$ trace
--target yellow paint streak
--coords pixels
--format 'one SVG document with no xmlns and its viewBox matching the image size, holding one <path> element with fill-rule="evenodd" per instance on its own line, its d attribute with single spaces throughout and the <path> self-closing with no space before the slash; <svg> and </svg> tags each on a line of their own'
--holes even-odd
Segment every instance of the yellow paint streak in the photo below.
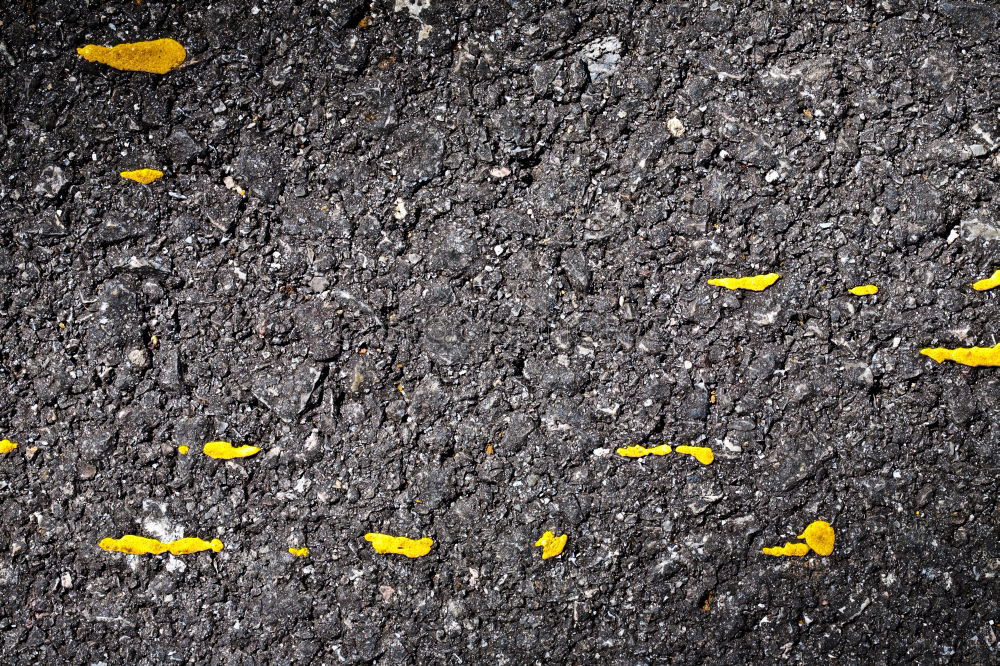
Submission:
<svg viewBox="0 0 1000 666">
<path fill-rule="evenodd" d="M 647 448 L 640 445 L 636 445 L 631 447 L 619 448 L 615 451 L 619 456 L 635 458 L 643 457 L 649 455 L 664 455 L 669 454 L 673 451 L 669 445 L 661 445 L 651 448 Z"/>
<path fill-rule="evenodd" d="M 97 62 L 123 71 L 139 71 L 158 74 L 165 74 L 182 64 L 186 58 L 186 52 L 183 46 L 175 40 L 167 38 L 150 41 L 121 44 L 111 47 L 96 45 L 88 45 L 77 49 L 78 54 L 90 62 Z"/>
<path fill-rule="evenodd" d="M 878 294 L 879 288 L 875 285 L 863 285 L 861 286 L 857 286 L 849 289 L 849 293 L 859 296 Z"/>
<path fill-rule="evenodd" d="M 547 531 L 534 543 L 534 547 L 543 547 L 542 556 L 543 560 L 560 555 L 563 551 L 568 540 L 568 535 L 564 534 L 557 538 L 551 531 Z"/>
<path fill-rule="evenodd" d="M 411 558 L 421 557 L 429 553 L 433 544 L 433 540 L 429 538 L 423 538 L 416 540 L 377 533 L 367 533 L 364 538 L 371 543 L 375 551 L 380 554 L 399 554 Z"/>
<path fill-rule="evenodd" d="M 163 177 L 164 172 L 154 169 L 140 169 L 138 170 L 122 172 L 119 174 L 122 178 L 131 180 L 143 184 L 149 184 Z"/>
<path fill-rule="evenodd" d="M 972 288 L 978 291 L 984 291 L 992 289 L 1000 285 L 1000 270 L 998 270 L 993 273 L 991 277 L 973 283 Z"/>
<path fill-rule="evenodd" d="M 814 521 L 796 538 L 804 539 L 809 547 L 820 556 L 828 556 L 834 551 L 835 535 L 834 530 L 830 524 L 824 521 Z"/>
<path fill-rule="evenodd" d="M 14 451 L 19 445 L 19 444 L 6 439 L 0 441 L 0 454 L 8 454 Z"/>
<path fill-rule="evenodd" d="M 301 548 L 289 548 L 288 552 L 294 556 L 299 557 L 307 557 L 310 553 L 309 548 L 305 547 Z"/>
<path fill-rule="evenodd" d="M 205 443 L 203 448 L 203 452 L 210 457 L 218 459 L 230 459 L 247 457 L 255 455 L 260 451 L 260 447 L 251 446 L 247 445 L 235 447 L 229 442 L 217 441 Z"/>
<path fill-rule="evenodd" d="M 803 543 L 791 543 L 787 542 L 783 547 L 777 547 L 763 548 L 762 552 L 767 555 L 776 556 L 803 556 L 808 554 L 810 549 L 808 545 Z"/>
<path fill-rule="evenodd" d="M 714 458 L 714 454 L 711 448 L 705 447 L 679 446 L 674 450 L 680 454 L 687 454 L 692 456 L 701 463 L 705 465 L 713 464 Z"/>
<path fill-rule="evenodd" d="M 742 289 L 756 291 L 762 291 L 776 282 L 781 276 L 776 273 L 771 273 L 756 276 L 737 278 L 718 278 L 708 280 L 708 285 L 722 287 L 732 290 Z"/>
<path fill-rule="evenodd" d="M 179 454 L 183 455 L 187 455 L 189 453 L 190 449 L 188 446 L 182 445 L 177 448 Z"/>
<path fill-rule="evenodd" d="M 976 367 L 981 366 L 988 366 L 993 367 L 1000 366 L 1000 344 L 990 348 L 983 348 L 979 347 L 948 349 L 944 348 L 923 348 L 920 353 L 927 356 L 940 363 L 949 360 L 964 365 Z"/>
<path fill-rule="evenodd" d="M 108 538 L 102 539 L 98 544 L 101 549 L 110 552 L 117 552 L 135 555 L 144 555 L 149 554 L 160 555 L 168 552 L 176 556 L 190 554 L 208 550 L 219 552 L 225 547 L 219 539 L 214 539 L 210 542 L 197 538 L 190 537 L 181 539 L 168 543 L 163 543 L 155 539 L 132 535 L 124 535 L 121 539 Z"/>
</svg>

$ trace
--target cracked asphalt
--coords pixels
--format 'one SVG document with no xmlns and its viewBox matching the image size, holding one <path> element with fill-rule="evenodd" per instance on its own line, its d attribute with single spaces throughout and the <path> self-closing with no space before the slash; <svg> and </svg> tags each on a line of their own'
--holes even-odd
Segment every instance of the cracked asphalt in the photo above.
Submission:
<svg viewBox="0 0 1000 666">
<path fill-rule="evenodd" d="M 1000 91 L 1000 9 L 995 3 L 886 0 L 853 3 L 456 0 L 158 1 L 10 0 L 0 11 L 0 435 L 21 445 L 0 458 L 0 661 L 11 664 L 904 664 L 998 663 L 1000 369 L 933 363 L 919 349 L 997 344 L 1000 293 L 969 288 L 1000 267 Z M 181 41 L 188 61 L 165 76 L 116 71 L 77 57 L 77 47 L 164 38 Z M 138 557 L 101 551 L 99 540 L 124 534 L 223 541 L 222 552 Z M 832 523 L 838 540 L 832 556 L 766 557 L 760 548 L 784 544 L 816 519 Z M 365 532 L 433 538 L 431 553 L 416 559 L 374 553 Z M 618 446 L 711 446 L 716 461 L 704 466 L 689 456 L 619 457 Z M 706 285 L 706 279 L 772 273 L 783 277 L 764 292 L 731 292 Z M 222 462 L 199 453 L 211 439 L 262 447 L 254 458 Z M 533 543 L 546 531 L 569 536 L 564 553 L 543 562 Z M 120 179 L 119 172 L 147 167 L 167 173 L 149 186 Z M 876 296 L 850 296 L 849 287 L 878 284 Z"/>
</svg>

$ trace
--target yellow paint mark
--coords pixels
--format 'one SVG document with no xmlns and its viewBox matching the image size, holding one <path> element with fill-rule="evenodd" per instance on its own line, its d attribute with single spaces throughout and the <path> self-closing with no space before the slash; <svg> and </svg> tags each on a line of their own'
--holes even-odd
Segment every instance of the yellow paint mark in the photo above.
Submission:
<svg viewBox="0 0 1000 666">
<path fill-rule="evenodd" d="M 429 553 L 433 544 L 433 540 L 429 538 L 423 538 L 416 540 L 377 533 L 369 533 L 364 536 L 365 540 L 370 542 L 377 553 L 382 554 L 399 554 L 411 558 L 421 557 Z"/>
<path fill-rule="evenodd" d="M 647 448 L 640 445 L 636 445 L 631 447 L 619 448 L 615 451 L 619 456 L 635 458 L 643 457 L 649 455 L 664 455 L 669 454 L 673 451 L 669 445 L 661 445 L 651 448 Z"/>
<path fill-rule="evenodd" d="M 260 451 L 260 447 L 251 446 L 247 445 L 235 447 L 229 442 L 217 441 L 205 443 L 203 448 L 203 452 L 210 457 L 218 459 L 230 459 L 247 457 L 255 455 Z"/>
<path fill-rule="evenodd" d="M 301 548 L 289 548 L 288 552 L 294 556 L 299 557 L 308 557 L 310 553 L 309 548 L 305 547 Z"/>
<path fill-rule="evenodd" d="M 371 24 L 371 20 L 369 16 L 364 16 L 359 22 L 357 27 L 361 29 L 367 28 Z"/>
<path fill-rule="evenodd" d="M 485 450 L 486 455 L 493 455 L 494 453 L 494 448 L 492 444 L 488 444 Z"/>
<path fill-rule="evenodd" d="M 14 451 L 19 445 L 19 444 L 6 439 L 0 441 L 0 454 L 8 454 Z"/>
<path fill-rule="evenodd" d="M 811 119 L 813 118 L 813 112 L 809 109 L 804 109 L 802 113 L 806 118 Z"/>
<path fill-rule="evenodd" d="M 181 539 L 168 543 L 163 543 L 155 539 L 132 535 L 124 535 L 121 539 L 108 538 L 102 539 L 98 544 L 101 549 L 110 552 L 117 552 L 135 555 L 144 555 L 149 554 L 160 555 L 168 552 L 176 556 L 196 553 L 208 550 L 219 552 L 225 547 L 219 539 L 214 539 L 210 542 L 197 538 L 190 537 Z"/>
<path fill-rule="evenodd" d="M 762 291 L 776 282 L 781 276 L 776 273 L 770 273 L 751 277 L 735 278 L 720 278 L 707 280 L 709 285 L 723 287 L 732 290 L 742 289 L 756 291 Z"/>
<path fill-rule="evenodd" d="M 998 270 L 993 273 L 991 277 L 973 283 L 972 288 L 978 291 L 984 291 L 992 289 L 1000 285 L 1000 270 Z"/>
<path fill-rule="evenodd" d="M 809 547 L 820 556 L 828 556 L 834 551 L 835 535 L 834 530 L 830 524 L 824 521 L 814 521 L 796 538 L 804 539 Z"/>
<path fill-rule="evenodd" d="M 714 454 L 712 449 L 708 447 L 679 446 L 674 450 L 680 454 L 687 454 L 692 456 L 701 463 L 705 465 L 713 464 L 714 458 Z"/>
<path fill-rule="evenodd" d="M 177 448 L 178 453 L 182 455 L 186 455 L 189 453 L 190 449 L 187 445 L 182 445 Z"/>
<path fill-rule="evenodd" d="M 762 548 L 762 552 L 767 555 L 776 556 L 803 556 L 808 554 L 810 550 L 821 556 L 827 556 L 833 553 L 835 540 L 835 533 L 833 527 L 825 521 L 814 521 L 796 538 L 805 539 L 806 543 L 794 543 L 786 542 L 783 547 Z"/>
<path fill-rule="evenodd" d="M 149 184 L 163 177 L 164 172 L 154 169 L 140 169 L 138 170 L 122 172 L 119 174 L 122 178 L 131 180 L 143 184 Z"/>
<path fill-rule="evenodd" d="M 948 360 L 964 365 L 976 367 L 981 366 L 1000 366 L 1000 344 L 990 348 L 983 348 L 979 347 L 948 349 L 944 348 L 923 348 L 920 353 L 931 358 L 939 363 Z"/>
<path fill-rule="evenodd" d="M 139 71 L 158 74 L 165 74 L 183 63 L 186 58 L 186 52 L 183 46 L 175 40 L 167 38 L 149 41 L 121 44 L 111 47 L 96 45 L 88 45 L 77 49 L 78 54 L 90 62 L 98 62 L 123 71 Z"/>
<path fill-rule="evenodd" d="M 568 539 L 568 535 L 564 534 L 557 538 L 551 531 L 547 531 L 534 543 L 534 547 L 543 547 L 542 556 L 543 560 L 560 555 L 564 549 Z"/>
<path fill-rule="evenodd" d="M 787 542 L 783 547 L 777 547 L 763 548 L 762 552 L 767 555 L 776 556 L 803 556 L 808 554 L 810 549 L 808 545 L 804 543 L 791 543 Z"/>
<path fill-rule="evenodd" d="M 878 294 L 879 288 L 875 285 L 863 285 L 861 286 L 857 286 L 849 289 L 849 293 L 859 296 Z"/>
</svg>

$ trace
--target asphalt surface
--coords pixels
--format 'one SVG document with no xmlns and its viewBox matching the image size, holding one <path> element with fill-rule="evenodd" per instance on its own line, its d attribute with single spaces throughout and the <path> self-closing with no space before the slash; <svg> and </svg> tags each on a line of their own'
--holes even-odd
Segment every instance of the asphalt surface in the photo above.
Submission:
<svg viewBox="0 0 1000 666">
<path fill-rule="evenodd" d="M 1000 266 L 999 6 L 986 2 L 611 2 L 277 1 L 125 2 L 13 0 L 0 9 L 0 435 L 22 445 L 0 459 L 0 662 L 12 664 L 767 664 L 997 664 L 1000 370 L 933 363 L 920 348 L 997 344 L 1000 294 L 968 287 Z M 172 37 L 189 49 L 186 65 L 164 76 L 116 71 L 78 58 L 76 47 Z M 221 553 L 136 557 L 98 550 L 103 537 L 220 538 Z M 795 538 L 814 519 L 832 522 L 838 542 L 830 557 L 771 558 L 760 550 Z M 374 553 L 365 532 L 433 538 L 431 554 L 417 559 Z M 631 460 L 614 455 L 616 447 L 659 444 L 712 446 L 713 465 L 676 455 Z M 775 271 L 783 277 L 765 292 L 728 292 L 705 280 Z M 258 456 L 226 463 L 199 453 L 209 439 L 261 446 Z M 564 553 L 543 562 L 532 544 L 546 529 L 570 537 Z M 151 167 L 167 173 L 148 187 L 118 178 L 119 171 Z M 879 295 L 855 298 L 847 288 L 877 283 Z M 291 557 L 288 547 L 310 547 L 309 558 Z"/>
</svg>

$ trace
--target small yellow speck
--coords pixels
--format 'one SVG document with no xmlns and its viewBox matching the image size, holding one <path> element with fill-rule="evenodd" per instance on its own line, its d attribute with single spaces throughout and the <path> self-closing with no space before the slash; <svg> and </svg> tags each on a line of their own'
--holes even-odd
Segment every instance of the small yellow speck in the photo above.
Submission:
<svg viewBox="0 0 1000 666">
<path fill-rule="evenodd" d="M 494 453 L 494 448 L 492 444 L 488 444 L 486 447 L 485 451 L 486 455 L 493 455 Z"/>
<path fill-rule="evenodd" d="M 433 544 L 433 540 L 429 538 L 423 538 L 415 540 L 404 537 L 399 537 L 378 533 L 369 533 L 364 536 L 365 540 L 370 542 L 377 553 L 382 554 L 400 554 L 410 558 L 420 557 L 429 553 Z"/>
<path fill-rule="evenodd" d="M 811 550 L 821 556 L 827 556 L 833 553 L 835 541 L 835 532 L 831 525 L 824 521 L 814 521 L 796 538 L 805 539 L 806 543 L 794 543 L 786 542 L 783 547 L 762 548 L 762 552 L 767 555 L 776 556 L 804 556 Z"/>
<path fill-rule="evenodd" d="M 851 294 L 859 296 L 869 295 L 873 295 L 878 293 L 879 289 L 876 285 L 862 285 L 860 286 L 856 286 L 848 290 Z"/>
<path fill-rule="evenodd" d="M 711 448 L 707 447 L 679 446 L 674 450 L 679 454 L 685 454 L 690 455 L 696 459 L 699 462 L 705 465 L 713 464 L 714 458 L 714 454 Z"/>
<path fill-rule="evenodd" d="M 7 439 L 3 439 L 0 443 L 0 454 L 8 454 L 12 452 L 18 448 L 19 444 L 14 442 Z"/>
<path fill-rule="evenodd" d="M 369 16 L 365 16 L 359 22 L 357 27 L 362 29 L 367 28 L 371 24 L 371 20 Z"/>
<path fill-rule="evenodd" d="M 983 348 L 979 347 L 948 349 L 944 348 L 929 348 L 921 349 L 920 353 L 927 356 L 940 363 L 947 360 L 964 365 L 975 367 L 980 366 L 1000 367 L 1000 344 L 990 348 Z"/>
<path fill-rule="evenodd" d="M 178 446 L 177 450 L 179 454 L 183 455 L 187 455 L 189 453 L 190 449 L 189 447 L 185 445 L 180 445 L 182 446 Z"/>
<path fill-rule="evenodd" d="M 59 322 L 58 326 L 59 326 L 60 329 L 64 329 L 67 328 L 67 324 L 64 322 Z"/>
<path fill-rule="evenodd" d="M 985 291 L 1000 286 L 1000 270 L 997 270 L 988 278 L 973 283 L 972 288 L 978 291 Z"/>
<path fill-rule="evenodd" d="M 568 535 L 564 534 L 557 538 L 551 531 L 547 531 L 534 543 L 534 547 L 543 547 L 542 556 L 543 560 L 560 555 L 563 551 L 568 539 Z"/>
<path fill-rule="evenodd" d="M 776 282 L 781 277 L 777 272 L 753 276 L 738 278 L 716 278 L 707 280 L 709 285 L 723 287 L 732 290 L 742 289 L 756 291 L 762 291 Z"/>
<path fill-rule="evenodd" d="M 121 172 L 119 175 L 124 179 L 128 179 L 143 184 L 149 184 L 160 179 L 165 175 L 163 171 L 152 169 L 140 169 L 138 170 Z"/>
<path fill-rule="evenodd" d="M 98 45 L 88 45 L 77 49 L 78 54 L 88 61 L 101 63 L 120 70 L 165 74 L 183 63 L 186 58 L 186 52 L 183 46 L 175 40 L 167 38 L 149 41 L 121 44 L 110 48 Z"/>
<path fill-rule="evenodd" d="M 802 113 L 805 117 L 810 119 L 813 118 L 813 112 L 809 109 L 804 109 Z"/>
<path fill-rule="evenodd" d="M 225 547 L 219 539 L 214 539 L 210 542 L 194 537 L 183 538 L 169 543 L 163 543 L 157 540 L 133 535 L 126 535 L 119 539 L 109 538 L 102 539 L 98 545 L 102 550 L 135 555 L 144 555 L 149 554 L 160 555 L 168 552 L 176 556 L 196 553 L 207 550 L 219 552 Z"/>
<path fill-rule="evenodd" d="M 235 447 L 229 442 L 217 441 L 205 443 L 203 448 L 203 452 L 210 457 L 220 459 L 230 459 L 248 457 L 256 454 L 260 451 L 260 447 L 251 446 L 247 445 Z"/>
<path fill-rule="evenodd" d="M 309 548 L 305 547 L 300 548 L 289 548 L 288 552 L 294 556 L 299 557 L 305 557 L 309 556 L 310 552 Z"/>
<path fill-rule="evenodd" d="M 664 444 L 649 448 L 640 445 L 636 445 L 629 447 L 625 447 L 616 449 L 616 454 L 623 457 L 637 458 L 649 455 L 655 455 L 660 456 L 672 453 L 672 448 L 668 445 Z"/>
</svg>

